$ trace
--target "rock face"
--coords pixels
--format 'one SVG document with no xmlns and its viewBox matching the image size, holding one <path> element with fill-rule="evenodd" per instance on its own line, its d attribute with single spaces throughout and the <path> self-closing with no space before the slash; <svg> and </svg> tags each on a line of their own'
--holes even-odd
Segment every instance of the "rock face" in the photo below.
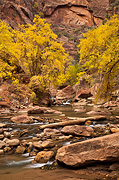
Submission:
<svg viewBox="0 0 119 180">
<path fill-rule="evenodd" d="M 2 19 L 6 19 L 9 24 L 13 27 L 17 27 L 19 23 L 20 24 L 31 23 L 33 19 L 33 14 L 35 13 L 39 13 L 44 14 L 45 18 L 50 21 L 56 23 L 61 23 L 66 24 L 72 26 L 90 26 L 99 24 L 101 20 L 105 18 L 106 13 L 106 9 L 109 5 L 109 0 L 102 0 L 104 1 L 99 0 L 95 1 L 95 0 L 48 0 L 36 0 L 38 1 L 30 0 L 2 0 L 0 3 L 0 18 Z"/>
<path fill-rule="evenodd" d="M 117 161 L 119 160 L 119 133 L 113 133 L 115 134 L 108 135 L 101 137 L 88 140 L 81 142 L 76 143 L 66 146 L 63 147 L 58 150 L 56 157 L 57 160 L 69 166 L 75 167 L 79 167 L 81 166 L 90 164 L 98 162 L 102 162 Z"/>
</svg>

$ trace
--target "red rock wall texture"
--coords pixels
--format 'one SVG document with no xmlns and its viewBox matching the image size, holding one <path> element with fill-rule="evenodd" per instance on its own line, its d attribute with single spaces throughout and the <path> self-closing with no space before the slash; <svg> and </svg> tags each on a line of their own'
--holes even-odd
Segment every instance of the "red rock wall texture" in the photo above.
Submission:
<svg viewBox="0 0 119 180">
<path fill-rule="evenodd" d="M 1 0 L 0 5 L 0 17 L 1 19 L 5 19 L 12 27 L 17 28 L 19 23 L 20 24 L 31 23 L 33 19 L 33 15 L 36 13 L 43 12 L 45 17 L 47 20 L 55 23 L 59 23 L 66 24 L 72 26 L 83 26 L 81 25 L 87 26 L 91 26 L 99 24 L 102 19 L 104 19 L 106 14 L 106 9 L 108 8 L 109 4 L 109 0 L 58 0 Z"/>
</svg>

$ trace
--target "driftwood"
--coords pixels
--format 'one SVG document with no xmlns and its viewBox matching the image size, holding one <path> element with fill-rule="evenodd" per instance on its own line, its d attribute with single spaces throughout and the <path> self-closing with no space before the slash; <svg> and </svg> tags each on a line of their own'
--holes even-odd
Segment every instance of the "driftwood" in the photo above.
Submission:
<svg viewBox="0 0 119 180">
<path fill-rule="evenodd" d="M 61 122 L 48 124 L 44 125 L 42 125 L 41 124 L 40 129 L 51 128 L 65 126 L 70 125 L 74 125 L 83 124 L 87 121 L 89 120 L 96 121 L 100 120 L 104 120 L 107 118 L 104 116 L 94 116 L 94 117 L 80 118 L 79 118 L 75 120 L 69 120 Z"/>
</svg>

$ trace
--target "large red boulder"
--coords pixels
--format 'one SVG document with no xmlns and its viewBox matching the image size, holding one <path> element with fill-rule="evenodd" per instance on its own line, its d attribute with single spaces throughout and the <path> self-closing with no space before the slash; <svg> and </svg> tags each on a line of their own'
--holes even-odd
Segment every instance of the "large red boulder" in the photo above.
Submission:
<svg viewBox="0 0 119 180">
<path fill-rule="evenodd" d="M 82 166 L 87 165 L 98 162 L 106 162 L 115 161 L 119 161 L 119 133 L 113 133 L 115 134 L 108 135 L 101 137 L 95 138 L 72 144 L 65 146 L 64 146 L 58 150 L 56 157 L 57 160 L 69 166 L 74 167 L 78 167 Z"/>
</svg>

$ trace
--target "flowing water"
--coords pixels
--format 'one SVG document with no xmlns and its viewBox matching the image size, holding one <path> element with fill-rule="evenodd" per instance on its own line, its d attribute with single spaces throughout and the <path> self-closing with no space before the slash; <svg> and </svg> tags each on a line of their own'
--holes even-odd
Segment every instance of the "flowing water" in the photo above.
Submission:
<svg viewBox="0 0 119 180">
<path fill-rule="evenodd" d="M 22 140 L 25 139 L 30 141 L 32 138 L 33 137 L 37 136 L 35 135 L 41 133 L 41 130 L 37 127 L 43 124 L 47 124 L 50 122 L 47 120 L 54 118 L 52 119 L 56 119 L 63 118 L 63 116 L 47 115 L 37 116 L 37 118 L 36 119 L 36 114 L 34 117 L 34 122 L 31 124 L 16 124 L 11 122 L 10 119 L 11 117 L 6 116 L 2 117 L 1 115 L 0 119 L 0 123 L 4 123 L 8 125 L 8 126 L 7 130 L 10 132 L 16 132 L 14 131 L 21 133 L 21 137 L 18 139 Z M 54 161 L 49 161 L 46 163 L 39 163 L 33 164 L 29 163 L 34 159 L 34 156 L 29 157 L 29 153 L 25 153 L 27 154 L 19 155 L 14 154 L 6 155 L 0 155 L 0 174 L 7 174 L 20 170 L 18 169 L 31 168 L 41 168 L 45 166 L 50 167 L 48 166 L 53 166 Z M 75 119 L 77 117 L 85 117 L 89 116 L 85 113 L 77 113 L 73 111 L 71 106 L 56 106 L 58 107 L 53 107 L 53 109 L 61 111 L 66 116 L 73 119 L 73 118 Z M 101 125 L 106 126 L 109 121 L 107 120 L 105 121 L 97 122 L 93 122 L 92 126 L 91 124 L 90 126 L 94 127 L 95 126 L 99 126 Z M 70 144 L 71 142 L 67 140 L 68 141 L 60 142 L 62 143 L 57 145 L 62 146 Z M 93 108 L 91 107 L 86 107 L 86 112 L 91 110 Z M 22 136 L 22 133 L 25 131 L 23 130 L 28 130 L 27 134 Z M 40 121 L 36 120 L 40 117 L 42 121 Z M 117 111 L 116 114 L 117 115 L 118 115 Z M 86 139 L 85 137 L 84 139 Z M 82 139 L 83 141 L 83 138 Z"/>
</svg>

